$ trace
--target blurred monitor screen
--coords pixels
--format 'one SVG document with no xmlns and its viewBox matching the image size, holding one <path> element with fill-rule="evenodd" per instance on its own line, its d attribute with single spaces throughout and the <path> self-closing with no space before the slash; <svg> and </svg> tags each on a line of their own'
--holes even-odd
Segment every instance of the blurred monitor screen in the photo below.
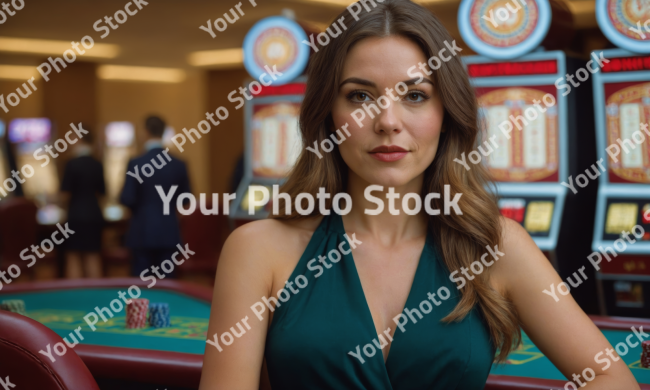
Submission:
<svg viewBox="0 0 650 390">
<path fill-rule="evenodd" d="M 29 118 L 27 119 L 15 119 L 10 122 L 8 132 L 9 141 L 13 143 L 42 143 L 46 142 L 50 139 L 51 127 L 51 123 L 49 119 L 45 118 Z"/>
<path fill-rule="evenodd" d="M 128 147 L 133 143 L 135 132 L 133 124 L 129 122 L 112 122 L 107 125 L 105 130 L 106 138 L 106 146 L 111 147 Z"/>
<path fill-rule="evenodd" d="M 105 207 L 103 211 L 104 217 L 106 220 L 111 221 L 118 221 L 124 218 L 125 213 L 124 211 L 124 207 L 120 205 L 110 205 Z"/>
<path fill-rule="evenodd" d="M 53 225 L 61 221 L 65 215 L 65 211 L 59 207 L 52 204 L 48 204 L 38 210 L 37 215 L 37 221 L 42 225 Z"/>
<path fill-rule="evenodd" d="M 0 140 L 3 139 L 6 130 L 5 126 L 5 122 L 1 120 L 0 121 Z"/>
</svg>

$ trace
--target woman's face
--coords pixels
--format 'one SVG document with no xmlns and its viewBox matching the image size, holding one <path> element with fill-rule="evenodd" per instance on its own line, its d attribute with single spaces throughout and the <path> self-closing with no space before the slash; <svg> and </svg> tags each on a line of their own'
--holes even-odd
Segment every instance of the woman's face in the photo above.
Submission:
<svg viewBox="0 0 650 390">
<path fill-rule="evenodd" d="M 417 67 L 419 63 L 426 63 L 427 59 L 418 46 L 408 39 L 396 35 L 382 38 L 366 38 L 354 45 L 346 57 L 338 93 L 332 109 L 332 116 L 336 129 L 340 129 L 347 123 L 351 135 L 339 145 L 342 157 L 350 169 L 351 177 L 357 176 L 368 183 L 382 185 L 386 187 L 399 187 L 410 183 L 419 178 L 434 159 L 438 146 L 444 109 L 434 87 L 432 78 L 423 73 L 424 79 L 418 84 L 419 77 L 414 78 L 408 75 L 409 68 L 416 67 L 410 72 L 421 72 Z M 372 106 L 376 106 L 380 114 Z"/>
</svg>

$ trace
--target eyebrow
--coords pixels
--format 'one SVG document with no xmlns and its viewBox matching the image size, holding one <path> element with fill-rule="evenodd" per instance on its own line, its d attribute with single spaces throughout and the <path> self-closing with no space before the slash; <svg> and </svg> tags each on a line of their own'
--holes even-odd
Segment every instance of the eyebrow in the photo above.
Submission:
<svg viewBox="0 0 650 390">
<path fill-rule="evenodd" d="M 355 77 L 350 78 L 346 79 L 339 85 L 339 89 L 342 86 L 347 83 L 351 83 L 363 85 L 376 88 L 376 84 L 374 82 L 367 80 Z M 402 82 L 408 86 L 413 85 L 421 78 L 413 78 Z M 432 81 L 424 77 L 421 82 L 424 83 L 424 82 L 434 85 Z"/>
</svg>

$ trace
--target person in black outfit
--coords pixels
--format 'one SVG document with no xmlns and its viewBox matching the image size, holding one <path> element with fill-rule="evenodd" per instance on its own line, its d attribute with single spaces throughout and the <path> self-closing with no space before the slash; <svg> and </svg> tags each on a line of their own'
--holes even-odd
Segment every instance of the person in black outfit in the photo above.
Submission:
<svg viewBox="0 0 650 390">
<path fill-rule="evenodd" d="M 181 243 L 179 222 L 175 211 L 177 198 L 182 193 L 190 192 L 189 179 L 185 163 L 169 155 L 169 151 L 164 149 L 162 145 L 162 137 L 165 127 L 165 122 L 157 116 L 149 116 L 145 122 L 145 127 L 149 135 L 149 139 L 145 144 L 146 154 L 128 161 L 127 174 L 119 201 L 130 209 L 132 214 L 129 228 L 126 238 L 126 246 L 131 248 L 133 256 L 132 271 L 133 276 L 139 276 L 146 270 L 154 266 L 149 272 L 155 272 L 163 261 L 171 259 L 172 254 L 176 251 L 176 245 Z M 163 215 L 163 208 L 164 204 L 155 186 L 161 186 L 164 194 L 169 194 L 172 186 L 177 186 L 170 203 L 170 215 Z M 170 272 L 167 276 L 174 277 L 175 272 Z"/>
<path fill-rule="evenodd" d="M 68 201 L 68 213 L 67 218 L 70 229 L 74 232 L 64 244 L 66 251 L 66 261 L 65 274 L 66 278 L 79 278 L 84 276 L 94 278 L 102 278 L 102 267 L 100 254 L 104 221 L 98 197 L 105 194 L 105 186 L 103 165 L 92 156 L 92 133 L 88 133 L 75 144 L 72 150 L 75 156 L 66 163 L 61 187 L 61 191 Z M 82 124 L 83 128 L 87 130 L 87 126 Z"/>
</svg>

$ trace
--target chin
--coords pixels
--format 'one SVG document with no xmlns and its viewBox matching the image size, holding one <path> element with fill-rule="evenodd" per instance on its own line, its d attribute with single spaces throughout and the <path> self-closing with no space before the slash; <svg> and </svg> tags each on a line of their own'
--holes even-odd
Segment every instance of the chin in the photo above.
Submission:
<svg viewBox="0 0 650 390">
<path fill-rule="evenodd" d="M 414 178 L 418 176 L 413 174 L 408 173 L 397 170 L 392 169 L 390 170 L 381 170 L 374 172 L 370 175 L 364 175 L 364 180 L 371 184 L 380 185 L 386 187 L 400 187 L 406 185 L 411 182 Z"/>
</svg>

